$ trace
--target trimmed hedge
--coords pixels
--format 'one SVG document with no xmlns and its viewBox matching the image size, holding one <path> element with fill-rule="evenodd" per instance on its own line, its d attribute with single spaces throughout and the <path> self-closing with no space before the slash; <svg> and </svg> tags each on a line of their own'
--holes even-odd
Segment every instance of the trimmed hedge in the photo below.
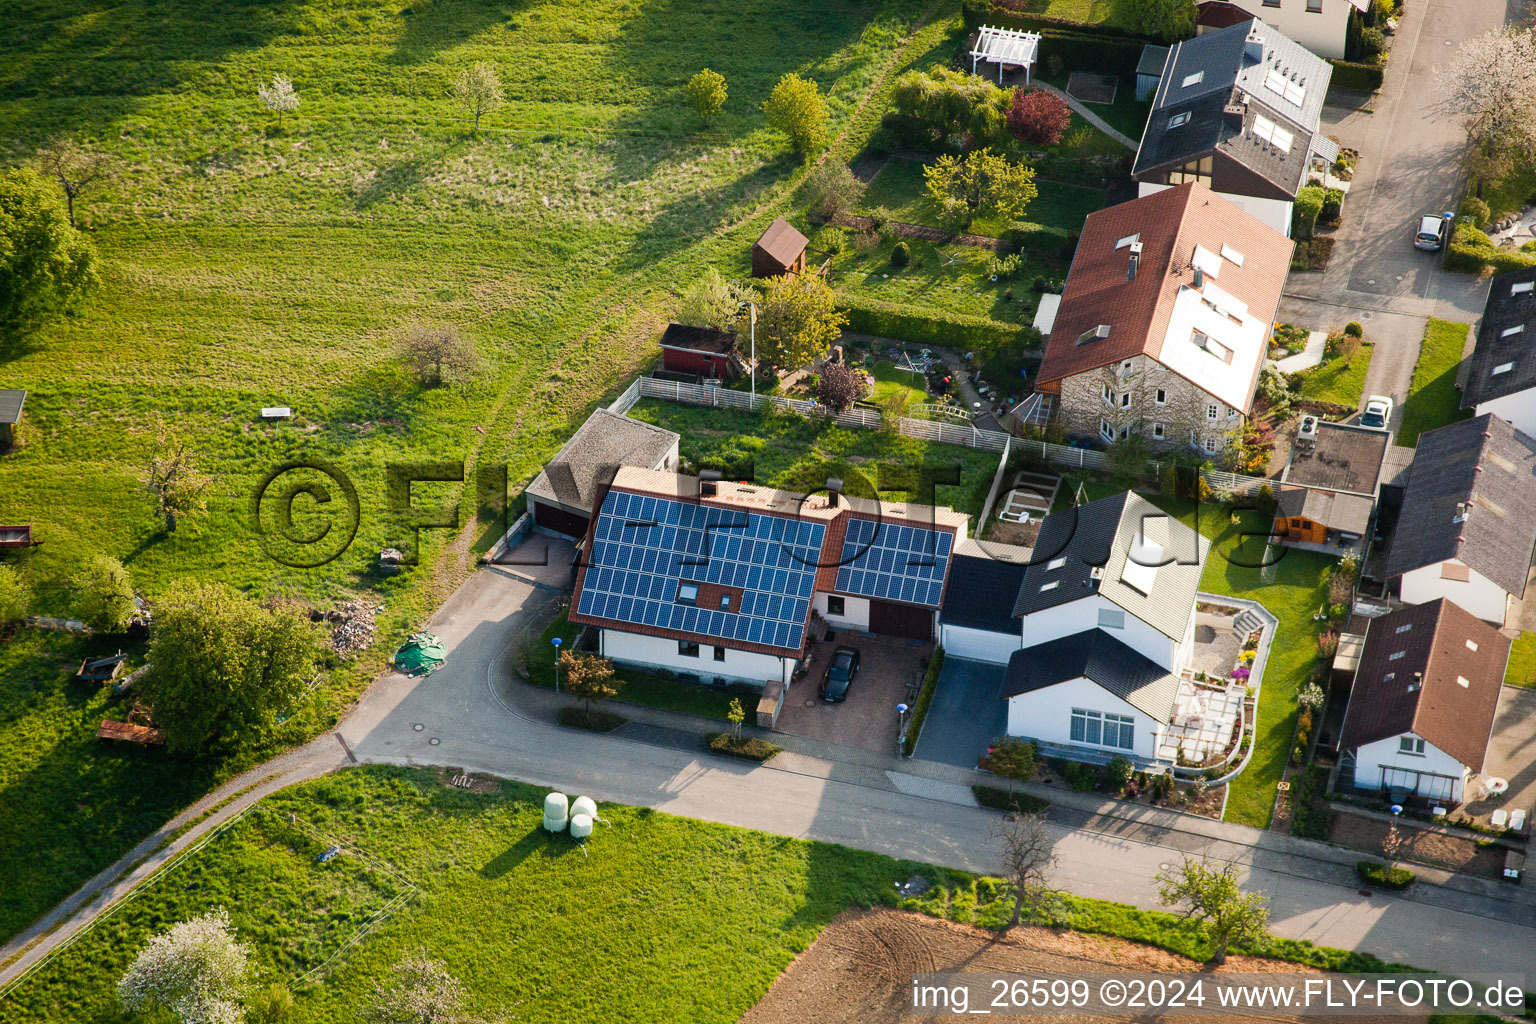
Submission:
<svg viewBox="0 0 1536 1024">
<path fill-rule="evenodd" d="M 1359 63 L 1331 58 L 1328 63 L 1333 67 L 1330 84 L 1343 88 L 1362 91 L 1375 92 L 1382 87 L 1384 76 L 1384 69 L 1381 65 Z"/>
<path fill-rule="evenodd" d="M 971 786 L 972 792 L 979 805 L 1006 812 L 1036 814 L 1041 813 L 1050 807 L 1050 801 L 1024 793 L 1018 792 L 1010 794 L 1007 790 L 990 786 L 976 784 Z"/>
<path fill-rule="evenodd" d="M 975 28 L 983 24 L 1020 28 L 1043 32 L 1049 30 L 1098 33 L 1113 38 L 1134 40 L 1139 44 L 1156 41 L 1135 31 L 1111 24 L 1082 22 L 1065 18 L 1016 10 L 1006 5 L 988 0 L 962 0 L 962 12 L 967 28 Z"/>
<path fill-rule="evenodd" d="M 1020 11 L 989 0 L 962 0 L 962 9 L 967 29 L 973 29 L 983 24 L 1040 32 L 1043 36 L 1038 50 L 1041 62 L 1058 56 L 1068 68 L 1086 68 L 1128 74 L 1135 71 L 1143 47 L 1149 43 L 1166 46 L 1160 41 L 1131 30 L 1110 24 L 1081 22 L 1069 19 Z"/>
<path fill-rule="evenodd" d="M 1027 224 L 1005 229 L 1000 238 L 1016 250 L 1028 250 L 1069 262 L 1073 259 L 1079 240 L 1079 234 L 1065 229 L 1035 224 Z"/>
<path fill-rule="evenodd" d="M 627 718 L 621 715 L 594 709 L 589 714 L 583 707 L 561 707 L 556 715 L 560 725 L 604 733 L 611 732 L 628 722 Z"/>
<path fill-rule="evenodd" d="M 1325 203 L 1325 192 L 1322 187 L 1314 185 L 1306 185 L 1298 191 L 1293 207 L 1293 235 L 1299 240 L 1309 239 L 1314 235 L 1316 223 Z"/>
<path fill-rule="evenodd" d="M 780 752 L 780 748 L 760 738 L 752 737 L 737 740 L 728 731 L 709 735 L 708 740 L 709 749 L 716 754 L 761 763 Z"/>
<path fill-rule="evenodd" d="M 1536 254 L 1495 247 L 1488 235 L 1468 222 L 1461 222 L 1455 227 L 1444 264 L 1447 270 L 1477 274 L 1487 269 L 1499 272 L 1536 266 Z"/>
<path fill-rule="evenodd" d="M 915 748 L 921 729 L 935 692 L 937 679 L 941 671 L 945 656 L 942 646 L 937 646 L 931 658 L 919 694 L 912 711 L 912 717 L 904 744 L 903 751 L 906 756 L 911 756 Z"/>
<path fill-rule="evenodd" d="M 944 346 L 957 351 L 988 350 L 1011 347 L 1038 348 L 1042 342 L 1039 332 L 1029 325 L 1012 325 L 977 316 L 962 314 L 938 315 L 916 307 L 839 294 L 838 305 L 848 316 L 848 331 L 918 343 Z"/>
<path fill-rule="evenodd" d="M 1358 861 L 1356 867 L 1357 873 L 1362 880 L 1369 884 L 1382 888 L 1399 891 L 1407 888 L 1415 879 L 1414 872 L 1404 868 L 1390 868 L 1386 865 L 1371 861 Z"/>
</svg>

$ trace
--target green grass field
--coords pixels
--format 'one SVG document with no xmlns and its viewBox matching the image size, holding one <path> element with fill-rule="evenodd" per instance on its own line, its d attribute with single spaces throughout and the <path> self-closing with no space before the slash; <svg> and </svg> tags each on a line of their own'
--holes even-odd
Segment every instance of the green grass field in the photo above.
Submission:
<svg viewBox="0 0 1536 1024">
<path fill-rule="evenodd" d="M 1151 107 L 1150 103 L 1137 101 L 1135 97 L 1135 75 L 1119 75 L 1114 100 L 1111 104 L 1085 103 L 1086 107 L 1111 126 L 1134 141 L 1139 142 L 1145 129 Z M 1043 74 L 1038 79 L 1066 91 L 1073 69 L 1094 73 L 1103 73 L 1100 69 L 1089 67 L 1079 68 L 1069 68 L 1059 75 Z"/>
<path fill-rule="evenodd" d="M 1352 359 L 1335 358 L 1303 373 L 1300 393 L 1303 398 L 1334 403 L 1354 409 L 1358 406 L 1363 394 L 1364 384 L 1375 347 L 1367 341 Z"/>
<path fill-rule="evenodd" d="M 1513 642 L 1504 680 L 1505 684 L 1527 688 L 1536 688 L 1536 633 L 1522 632 Z"/>
<path fill-rule="evenodd" d="M 792 70 L 816 79 L 828 96 L 838 156 L 846 160 L 878 122 L 890 76 L 951 44 L 948 22 L 930 21 L 909 40 L 927 0 L 832 0 L 812 11 L 755 2 L 708 10 L 681 1 L 505 4 L 489 0 L 303 0 L 268 5 L 133 0 L 114 6 L 23 0 L 0 8 L 0 163 L 23 163 L 54 133 L 73 132 L 111 153 L 119 171 L 111 184 L 77 204 L 102 257 L 103 286 L 78 314 L 0 347 L 9 384 L 30 391 L 20 448 L 0 460 L 0 519 L 31 523 L 43 546 L 17 562 L 38 587 L 38 612 L 67 613 L 70 594 L 57 581 L 97 551 L 119 556 L 151 599 L 179 575 L 222 579 L 259 595 L 298 594 L 322 604 L 359 592 L 382 604 L 379 648 L 325 679 L 315 704 L 263 745 L 216 751 L 195 764 L 99 747 L 92 735 L 102 716 L 122 712 L 66 683 L 62 665 L 81 656 L 68 641 L 18 639 L 6 653 L 5 693 L 29 688 L 1 711 L 0 938 L 8 937 L 214 782 L 329 721 L 501 527 L 494 517 L 452 540 L 443 530 L 423 530 L 420 566 L 385 581 L 370 571 L 380 547 L 410 544 L 409 516 L 388 508 L 384 485 L 387 464 L 463 459 L 470 488 L 478 467 L 506 465 L 513 493 L 599 400 L 649 359 L 673 289 L 712 263 L 733 277 L 746 271 L 750 243 L 776 213 L 789 211 L 803 167 L 765 123 L 759 107 L 777 77 Z M 357 486 L 360 516 L 356 542 L 320 569 L 295 569 L 269 558 L 251 521 L 250 500 L 263 474 L 291 459 L 331 461 Z M 163 536 L 140 484 L 159 414 L 187 436 L 214 480 L 208 518 Z M 423 390 L 394 358 L 398 338 L 415 317 L 453 324 L 478 347 L 485 368 L 465 385 Z M 473 140 L 449 96 L 454 75 L 479 59 L 497 66 L 509 99 Z M 681 93 L 688 76 L 713 63 L 729 78 L 730 98 L 722 115 L 704 129 Z M 278 72 L 292 77 L 303 103 L 278 132 L 255 88 Z M 416 484 L 412 503 L 423 511 L 459 505 L 463 487 L 455 482 Z M 299 500 L 295 519 L 303 532 L 324 526 L 331 508 Z M 260 406 L 291 405 L 296 418 L 276 426 L 258 422 Z"/>
<path fill-rule="evenodd" d="M 749 467 L 755 483 L 805 492 L 822 490 L 828 477 L 842 478 L 849 495 L 899 501 L 935 502 L 978 517 L 998 464 L 998 454 L 954 445 L 931 443 L 882 430 L 841 427 L 791 414 L 757 414 L 741 411 L 693 407 L 649 399 L 638 404 L 629 415 L 681 433 L 680 455 L 690 465 L 723 467 L 728 479 L 746 479 Z M 918 484 L 916 470 L 932 467 L 936 476 L 958 471 L 958 485 L 937 484 L 933 496 L 907 490 Z"/>
<path fill-rule="evenodd" d="M 177 922 L 223 905 L 242 939 L 252 945 L 260 980 L 285 982 L 326 963 L 362 919 L 395 893 L 420 887 L 360 943 L 334 960 L 317 982 L 298 988 L 292 1023 L 352 1021 L 401 958 L 423 954 L 441 961 L 465 986 L 476 1010 L 526 1022 L 605 1020 L 723 1024 L 737 1020 L 834 916 L 846 907 L 896 903 L 892 886 L 918 871 L 934 883 L 926 895 L 897 905 L 953 920 L 998 928 L 1012 906 L 1000 882 L 854 850 L 609 804 L 599 809 L 606 820 L 581 851 L 571 839 L 542 831 L 542 789 L 494 781 L 484 794 L 448 787 L 427 770 L 365 766 L 281 791 L 84 936 L 7 995 L 3 1010 L 8 1024 L 65 1021 L 128 1024 L 114 994 L 116 980 L 148 938 Z M 1121 936 L 1197 957 L 1209 952 L 1197 926 L 1177 916 L 1066 895 L 1056 920 L 1080 931 Z M 1380 961 L 1295 941 L 1273 940 L 1266 951 L 1324 970 L 1381 970 Z M 347 844 L 346 853 L 322 866 L 314 858 L 321 846 L 308 827 Z"/>
<path fill-rule="evenodd" d="M 1460 394 L 1455 385 L 1469 325 L 1431 318 L 1428 323 L 1419 356 L 1415 366 L 1409 395 L 1403 403 L 1401 424 L 1396 443 L 1408 447 L 1415 447 L 1420 433 L 1467 418 L 1471 413 L 1460 408 Z"/>
<path fill-rule="evenodd" d="M 922 384 L 922 376 L 900 369 L 891 361 L 881 360 L 869 370 L 875 381 L 867 400 L 883 405 L 894 400 L 901 402 L 903 407 L 926 402 L 929 396 Z"/>
<path fill-rule="evenodd" d="M 923 162 L 897 157 L 890 160 L 871 182 L 864 201 L 865 210 L 878 206 L 887 207 L 897 221 L 935 227 L 940 227 L 936 209 L 926 194 L 923 175 Z M 1036 183 L 1039 194 L 1029 205 L 1019 223 L 1054 231 L 1063 237 L 1080 232 L 1087 215 L 1103 207 L 1105 196 L 1101 189 L 1039 179 Z M 1014 223 L 994 217 L 978 217 L 968 230 L 972 234 L 998 236 Z"/>
<path fill-rule="evenodd" d="M 1040 296 L 1028 288 L 1036 274 L 1055 279 L 1065 277 L 1067 261 L 1044 258 L 1034 252 L 1024 252 L 1020 267 L 1010 278 L 991 281 L 989 267 L 992 253 L 965 245 L 939 245 L 920 239 L 906 239 L 911 261 L 904 267 L 893 266 L 890 257 L 896 241 L 892 239 L 862 253 L 851 250 L 836 257 L 832 281 L 838 293 L 951 313 L 979 316 L 1007 323 L 1032 323 Z"/>
</svg>

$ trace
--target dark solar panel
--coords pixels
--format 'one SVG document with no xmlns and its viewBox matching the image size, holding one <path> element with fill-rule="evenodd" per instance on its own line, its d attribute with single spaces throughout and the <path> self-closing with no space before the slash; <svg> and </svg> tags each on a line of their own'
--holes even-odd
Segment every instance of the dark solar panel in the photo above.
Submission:
<svg viewBox="0 0 1536 1024">
<path fill-rule="evenodd" d="M 605 499 L 595 531 L 578 611 L 582 614 L 634 624 L 690 632 L 731 641 L 756 643 L 799 650 L 802 645 L 826 524 L 611 490 Z M 677 602 L 680 582 L 713 583 L 744 590 L 738 609 L 722 612 Z"/>
<path fill-rule="evenodd" d="M 852 519 L 848 524 L 835 586 L 838 591 L 879 599 L 934 607 L 938 607 L 954 536 L 944 531 L 897 523 Z"/>
</svg>

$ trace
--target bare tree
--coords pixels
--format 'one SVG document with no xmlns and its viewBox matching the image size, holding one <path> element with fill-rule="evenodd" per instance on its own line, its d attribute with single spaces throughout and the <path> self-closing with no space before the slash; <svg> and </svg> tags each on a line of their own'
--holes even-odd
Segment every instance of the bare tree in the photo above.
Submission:
<svg viewBox="0 0 1536 1024">
<path fill-rule="evenodd" d="M 278 115 L 278 130 L 281 131 L 284 113 L 299 108 L 300 99 L 291 82 L 285 75 L 274 75 L 271 86 L 263 85 L 258 86 L 258 95 L 263 104 Z"/>
<path fill-rule="evenodd" d="M 482 116 L 503 105 L 505 101 L 502 84 L 493 65 L 484 61 L 478 61 L 470 67 L 461 71 L 455 81 L 453 88 L 454 97 L 473 119 L 475 132 L 477 133 Z"/>
<path fill-rule="evenodd" d="M 473 375 L 480 365 L 480 359 L 472 343 L 461 337 L 457 329 L 449 325 L 417 323 L 410 328 L 401 345 L 400 353 L 402 358 L 415 369 L 424 384 L 434 386 L 449 380 L 463 380 Z"/>
<path fill-rule="evenodd" d="M 65 196 L 68 217 L 72 226 L 76 226 L 75 200 L 88 189 L 110 178 L 111 172 L 107 155 L 97 150 L 87 147 L 68 137 L 57 137 L 38 153 L 39 165 L 43 174 L 56 180 Z"/>
<path fill-rule="evenodd" d="M 193 451 L 185 437 L 177 434 L 161 419 L 156 424 L 155 450 L 148 467 L 146 489 L 154 499 L 156 512 L 164 521 L 166 533 L 174 533 L 179 520 L 207 514 L 206 492 L 212 479 L 193 464 Z"/>
<path fill-rule="evenodd" d="M 1470 162 L 1470 169 L 1476 170 L 1484 165 L 1502 166 L 1501 156 L 1513 153 L 1528 154 L 1536 150 L 1536 36 L 1532 29 L 1504 26 L 1468 40 L 1457 49 L 1445 66 L 1441 79 L 1449 107 L 1461 117 L 1470 147 L 1478 154 Z"/>
<path fill-rule="evenodd" d="M 991 830 L 987 840 L 1001 845 L 1005 877 L 1014 887 L 1014 905 L 1009 927 L 1018 927 L 1027 908 L 1031 920 L 1053 901 L 1055 893 L 1048 885 L 1048 873 L 1056 861 L 1052 839 L 1042 818 L 1034 814 L 1018 814 L 1006 818 Z"/>
</svg>

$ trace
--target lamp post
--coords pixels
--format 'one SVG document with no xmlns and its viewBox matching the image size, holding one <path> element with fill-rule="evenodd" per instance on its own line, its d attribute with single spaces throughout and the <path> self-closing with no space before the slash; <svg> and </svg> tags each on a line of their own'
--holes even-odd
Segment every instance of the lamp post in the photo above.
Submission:
<svg viewBox="0 0 1536 1024">
<path fill-rule="evenodd" d="M 558 695 L 559 689 L 559 665 L 560 649 L 562 642 L 562 638 L 557 636 L 550 639 L 555 651 L 554 671 L 555 691 Z"/>
<path fill-rule="evenodd" d="M 750 385 L 754 410 L 755 408 L 755 381 L 757 366 L 755 358 L 755 329 L 756 315 L 755 302 L 748 300 L 749 318 L 750 356 L 752 363 Z"/>
<path fill-rule="evenodd" d="M 907 734 L 908 724 L 908 705 L 904 702 L 897 705 L 899 720 L 898 752 L 900 756 L 905 756 L 905 739 Z"/>
</svg>

